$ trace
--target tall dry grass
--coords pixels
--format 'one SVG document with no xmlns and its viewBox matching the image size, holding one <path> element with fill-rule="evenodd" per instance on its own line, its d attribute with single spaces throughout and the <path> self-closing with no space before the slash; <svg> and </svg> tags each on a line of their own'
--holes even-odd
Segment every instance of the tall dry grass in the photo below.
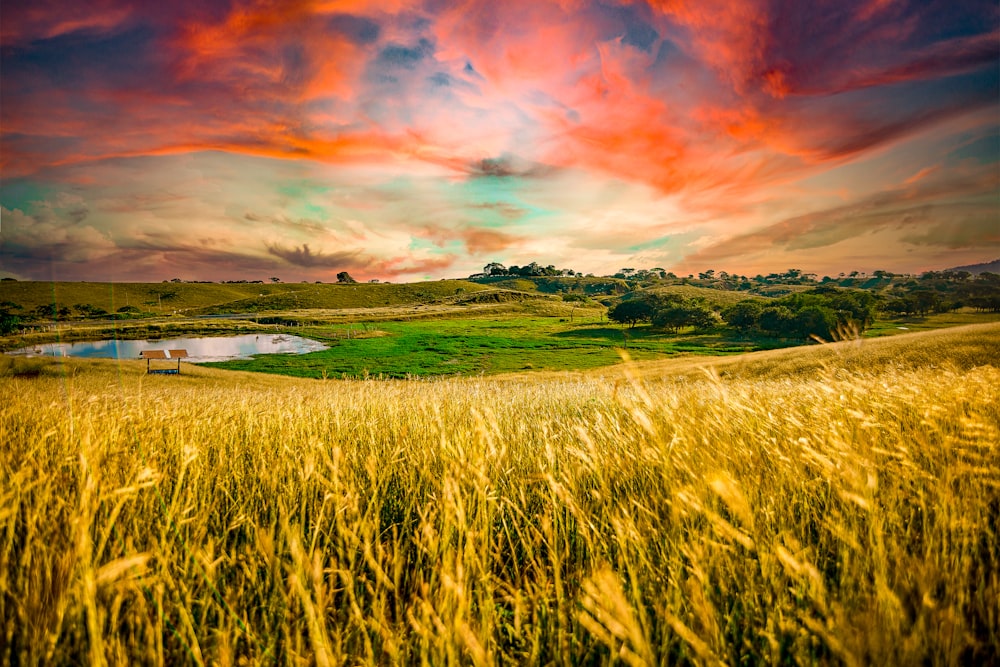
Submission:
<svg viewBox="0 0 1000 667">
<path fill-rule="evenodd" d="M 182 377 L 145 377 L 137 364 L 5 361 L 0 378 L 0 662 L 18 664 L 680 664 L 755 663 L 858 664 L 987 664 L 1000 656 L 1000 369 L 936 360 L 919 368 L 878 365 L 847 371 L 834 366 L 776 375 L 644 377 L 641 366 L 614 375 L 417 382 L 295 380 L 194 369 Z"/>
</svg>

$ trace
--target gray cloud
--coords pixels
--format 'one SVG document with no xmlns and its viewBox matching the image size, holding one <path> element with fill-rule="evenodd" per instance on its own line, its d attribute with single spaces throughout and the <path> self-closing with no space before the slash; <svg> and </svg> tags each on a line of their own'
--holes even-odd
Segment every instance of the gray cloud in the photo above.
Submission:
<svg viewBox="0 0 1000 667">
<path fill-rule="evenodd" d="M 328 254 L 313 252 L 307 243 L 297 247 L 286 248 L 278 245 L 267 245 L 268 253 L 296 266 L 310 268 L 366 267 L 369 261 L 360 260 L 360 252 L 340 252 Z"/>
<path fill-rule="evenodd" d="M 89 214 L 89 209 L 85 206 L 80 206 L 67 211 L 66 216 L 73 222 L 78 224 L 85 220 Z"/>
<path fill-rule="evenodd" d="M 542 177 L 556 172 L 557 168 L 544 164 L 528 161 L 511 154 L 505 154 L 500 156 L 473 161 L 466 165 L 466 172 L 473 177 Z"/>
</svg>

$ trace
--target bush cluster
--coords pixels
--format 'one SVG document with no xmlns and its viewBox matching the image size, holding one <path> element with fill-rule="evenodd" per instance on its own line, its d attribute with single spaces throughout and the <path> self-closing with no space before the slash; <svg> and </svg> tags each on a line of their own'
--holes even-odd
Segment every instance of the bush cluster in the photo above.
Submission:
<svg viewBox="0 0 1000 667">
<path fill-rule="evenodd" d="M 861 290 L 844 290 L 831 287 L 819 287 L 808 291 L 791 294 L 771 302 L 764 302 L 757 300 L 744 300 L 725 308 L 721 314 L 726 323 L 744 334 L 756 334 L 774 337 L 807 339 L 815 337 L 827 340 L 838 338 L 843 331 L 864 331 L 874 322 L 878 300 L 872 293 Z"/>
<path fill-rule="evenodd" d="M 701 299 L 684 297 L 674 294 L 643 293 L 621 301 L 609 310 L 608 317 L 613 321 L 633 327 L 640 322 L 650 322 L 653 326 L 674 332 L 688 326 L 698 329 L 707 329 L 719 323 L 719 318 L 715 311 Z"/>
</svg>

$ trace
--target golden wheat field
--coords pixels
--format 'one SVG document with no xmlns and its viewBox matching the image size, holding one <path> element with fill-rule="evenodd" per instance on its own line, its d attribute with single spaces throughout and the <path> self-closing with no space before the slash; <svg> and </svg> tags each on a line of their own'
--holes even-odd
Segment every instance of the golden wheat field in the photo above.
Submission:
<svg viewBox="0 0 1000 667">
<path fill-rule="evenodd" d="M 597 373 L 411 381 L 309 381 L 187 367 L 181 377 L 145 376 L 142 363 L 0 359 L 0 660 L 4 664 L 426 664 L 684 665 L 689 664 L 996 664 L 1000 648 L 1000 326 L 990 325 L 720 360 L 624 365 Z"/>
</svg>

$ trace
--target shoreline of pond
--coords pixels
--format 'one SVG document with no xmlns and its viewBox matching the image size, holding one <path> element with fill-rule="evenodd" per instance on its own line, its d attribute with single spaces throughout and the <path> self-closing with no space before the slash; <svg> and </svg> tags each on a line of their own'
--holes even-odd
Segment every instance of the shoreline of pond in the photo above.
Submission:
<svg viewBox="0 0 1000 667">
<path fill-rule="evenodd" d="M 319 341 L 288 333 L 251 333 L 235 334 L 231 333 L 214 336 L 179 336 L 156 338 L 129 338 L 121 337 L 92 340 L 61 341 L 34 344 L 7 351 L 5 355 L 30 358 L 35 357 L 67 357 L 87 359 L 138 359 L 141 351 L 150 350 L 185 349 L 188 353 L 187 362 L 202 363 L 251 359 L 257 355 L 280 354 L 304 354 L 325 350 L 329 346 Z"/>
</svg>

